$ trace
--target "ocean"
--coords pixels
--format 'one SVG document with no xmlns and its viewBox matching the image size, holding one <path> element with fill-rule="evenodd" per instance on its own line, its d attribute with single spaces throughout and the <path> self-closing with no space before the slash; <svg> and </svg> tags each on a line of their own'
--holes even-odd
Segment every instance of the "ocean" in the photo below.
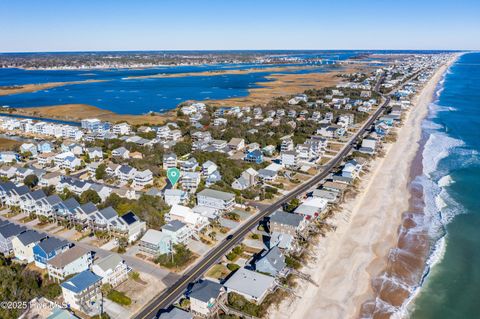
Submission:
<svg viewBox="0 0 480 319">
<path fill-rule="evenodd" d="M 468 53 L 460 57 L 450 68 L 437 89 L 437 97 L 430 107 L 429 115 L 423 123 L 424 138 L 426 142 L 423 149 L 423 174 L 415 179 L 423 185 L 425 209 L 427 217 L 429 235 L 431 242 L 429 255 L 421 286 L 414 290 L 414 298 L 407 309 L 410 318 L 427 319 L 480 318 L 479 300 L 480 292 L 480 198 L 478 191 L 480 187 L 480 53 Z"/>
</svg>

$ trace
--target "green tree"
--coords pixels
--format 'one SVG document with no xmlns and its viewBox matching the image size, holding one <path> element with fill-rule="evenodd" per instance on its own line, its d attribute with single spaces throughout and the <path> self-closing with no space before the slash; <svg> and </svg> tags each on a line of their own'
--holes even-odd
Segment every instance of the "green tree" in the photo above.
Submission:
<svg viewBox="0 0 480 319">
<path fill-rule="evenodd" d="M 101 198 L 100 197 L 96 191 L 92 189 L 90 189 L 83 192 L 80 197 L 80 203 L 84 204 L 90 202 L 97 204 L 101 202 Z"/>
<path fill-rule="evenodd" d="M 95 172 L 95 178 L 98 180 L 102 180 L 107 177 L 106 168 L 106 164 L 102 163 L 97 168 Z"/>
<path fill-rule="evenodd" d="M 38 183 L 38 181 L 39 181 L 37 176 L 33 174 L 29 175 L 24 178 L 24 184 L 30 188 L 31 188 L 35 187 Z"/>
</svg>

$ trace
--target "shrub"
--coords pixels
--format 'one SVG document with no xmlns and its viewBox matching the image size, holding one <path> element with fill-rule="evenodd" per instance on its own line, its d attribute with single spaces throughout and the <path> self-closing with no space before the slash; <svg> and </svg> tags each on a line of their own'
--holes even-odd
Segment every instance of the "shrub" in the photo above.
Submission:
<svg viewBox="0 0 480 319">
<path fill-rule="evenodd" d="M 131 299 L 122 292 L 120 292 L 116 290 L 111 290 L 106 297 L 112 301 L 121 305 L 127 306 L 131 304 Z"/>
<path fill-rule="evenodd" d="M 229 263 L 228 265 L 227 263 L 227 268 L 231 271 L 233 272 L 239 269 L 240 267 L 240 266 L 234 263 Z"/>
</svg>

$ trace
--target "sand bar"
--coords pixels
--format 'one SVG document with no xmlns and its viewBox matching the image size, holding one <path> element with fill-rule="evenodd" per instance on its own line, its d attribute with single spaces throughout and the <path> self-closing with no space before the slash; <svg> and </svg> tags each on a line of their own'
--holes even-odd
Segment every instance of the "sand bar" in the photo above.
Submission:
<svg viewBox="0 0 480 319">
<path fill-rule="evenodd" d="M 86 80 L 82 81 L 58 82 L 53 82 L 38 84 L 27 84 L 15 86 L 4 86 L 0 87 L 0 96 L 11 95 L 15 94 L 28 93 L 36 92 L 37 91 L 50 89 L 63 86 L 81 84 L 94 83 L 107 81 L 105 80 Z"/>
</svg>

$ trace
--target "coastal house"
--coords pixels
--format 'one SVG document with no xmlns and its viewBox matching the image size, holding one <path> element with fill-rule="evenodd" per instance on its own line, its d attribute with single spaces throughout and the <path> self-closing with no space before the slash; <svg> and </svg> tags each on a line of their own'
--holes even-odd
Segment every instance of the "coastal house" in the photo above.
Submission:
<svg viewBox="0 0 480 319">
<path fill-rule="evenodd" d="M 176 154 L 173 153 L 163 154 L 163 169 L 165 170 L 169 170 L 167 169 L 171 168 L 177 167 L 177 158 Z"/>
<path fill-rule="evenodd" d="M 53 144 L 47 141 L 42 141 L 38 143 L 37 148 L 38 152 L 42 154 L 49 153 L 51 153 L 52 152 L 54 148 Z"/>
<path fill-rule="evenodd" d="M 266 295 L 274 289 L 275 285 L 275 278 L 273 277 L 249 270 L 245 268 L 240 268 L 223 284 L 227 292 L 229 293 L 233 292 L 243 296 L 250 301 L 259 304 L 263 301 Z"/>
<path fill-rule="evenodd" d="M 284 211 L 278 210 L 271 215 L 269 219 L 269 227 L 270 233 L 278 233 L 289 234 L 295 236 L 300 233 L 306 228 L 307 224 L 306 217 L 298 214 L 290 213 Z"/>
<path fill-rule="evenodd" d="M 36 206 L 37 205 L 35 213 L 38 215 L 47 217 L 51 217 L 56 215 L 56 212 L 59 205 L 63 202 L 61 198 L 56 194 L 54 194 L 47 197 L 41 198 L 41 199 L 37 201 Z"/>
<path fill-rule="evenodd" d="M 12 247 L 13 253 L 16 259 L 22 261 L 29 263 L 33 262 L 34 260 L 33 247 L 43 239 L 47 236 L 46 235 L 33 230 L 28 230 L 12 238 Z"/>
<path fill-rule="evenodd" d="M 178 205 L 173 205 L 170 210 L 165 216 L 165 220 L 168 222 L 173 220 L 177 220 L 182 222 L 188 225 L 189 227 L 197 232 L 201 230 L 208 225 L 208 218 L 196 213 L 190 208 L 186 206 Z"/>
<path fill-rule="evenodd" d="M 102 278 L 102 284 L 109 284 L 113 287 L 117 286 L 121 283 L 128 279 L 128 274 L 131 270 L 131 269 L 120 255 L 116 254 L 111 254 L 107 256 L 96 261 L 91 267 L 91 271 Z"/>
<path fill-rule="evenodd" d="M 328 204 L 329 203 L 334 203 L 338 202 L 339 196 L 340 195 L 336 192 L 326 190 L 322 189 L 315 189 L 312 193 L 312 197 L 317 198 L 321 198 L 326 200 Z"/>
<path fill-rule="evenodd" d="M 172 220 L 166 224 L 162 226 L 162 233 L 168 235 L 170 239 L 172 244 L 186 244 L 188 239 L 194 235 L 195 235 L 195 231 L 190 226 L 183 222 L 178 220 Z"/>
<path fill-rule="evenodd" d="M 88 313 L 87 309 L 91 309 L 92 305 L 98 302 L 101 302 L 101 290 L 102 278 L 89 270 L 85 270 L 66 281 L 60 284 L 62 291 L 62 295 L 65 302 L 68 305 L 73 309 Z"/>
<path fill-rule="evenodd" d="M 146 230 L 146 222 L 139 219 L 140 218 L 131 211 L 117 218 L 113 218 L 110 222 L 110 228 L 118 233 L 125 238 L 126 238 L 129 243 L 131 243 L 138 239 Z"/>
<path fill-rule="evenodd" d="M 38 185 L 42 187 L 56 186 L 61 180 L 61 176 L 62 176 L 60 172 L 51 172 L 43 175 L 39 180 Z"/>
<path fill-rule="evenodd" d="M 6 223 L 2 225 L 0 225 L 0 253 L 4 253 L 2 254 L 7 255 L 13 250 L 13 247 L 12 240 L 26 230 L 25 226 L 21 226 L 11 223 Z"/>
<path fill-rule="evenodd" d="M 31 143 L 24 143 L 19 147 L 20 153 L 24 154 L 29 153 L 31 157 L 32 156 L 36 156 L 38 153 L 37 146 Z"/>
<path fill-rule="evenodd" d="M 202 206 L 210 207 L 223 212 L 230 211 L 233 207 L 235 203 L 235 195 L 231 193 L 224 192 L 206 188 L 197 194 L 197 205 Z"/>
<path fill-rule="evenodd" d="M 218 166 L 213 162 L 209 160 L 202 164 L 202 172 L 203 176 L 208 176 L 212 174 L 213 173 L 218 170 Z"/>
<path fill-rule="evenodd" d="M 164 192 L 164 201 L 170 206 L 177 204 L 182 204 L 187 202 L 189 198 L 189 193 L 183 190 L 177 189 L 166 189 Z"/>
<path fill-rule="evenodd" d="M 312 220 L 320 216 L 320 215 L 327 207 L 327 201 L 321 198 L 309 198 L 299 206 L 295 209 L 294 213 L 296 214 L 303 215 L 308 220 Z"/>
<path fill-rule="evenodd" d="M 142 189 L 149 185 L 153 185 L 153 176 L 152 172 L 148 169 L 141 171 L 137 171 L 134 177 L 133 183 L 132 185 L 133 187 Z"/>
<path fill-rule="evenodd" d="M 112 126 L 112 131 L 114 134 L 121 135 L 129 135 L 131 132 L 131 127 L 128 123 L 122 122 L 124 123 L 119 123 Z"/>
<path fill-rule="evenodd" d="M 298 155 L 296 151 L 283 151 L 285 152 L 281 152 L 281 162 L 284 167 L 289 168 L 297 168 L 298 166 L 299 159 Z"/>
<path fill-rule="evenodd" d="M 231 150 L 236 151 L 240 151 L 244 149 L 245 147 L 245 140 L 242 138 L 237 138 L 234 137 L 228 142 L 228 146 Z"/>
<path fill-rule="evenodd" d="M 244 159 L 245 161 L 254 163 L 259 164 L 261 164 L 263 161 L 263 156 L 262 152 L 258 149 L 256 149 L 247 153 Z"/>
<path fill-rule="evenodd" d="M 103 159 L 103 152 L 101 148 L 99 147 L 93 147 L 91 148 L 87 148 L 86 152 L 90 160 L 94 160 Z"/>
<path fill-rule="evenodd" d="M 344 177 L 352 178 L 353 179 L 357 178 L 359 174 L 362 169 L 365 162 L 366 161 L 362 158 L 357 158 L 359 159 L 355 159 L 348 161 L 344 166 L 341 175 Z"/>
<path fill-rule="evenodd" d="M 0 163 L 11 163 L 20 161 L 20 156 L 18 153 L 10 151 L 4 151 L 0 152 Z"/>
<path fill-rule="evenodd" d="M 359 152 L 367 154 L 374 154 L 376 150 L 377 144 L 377 140 L 373 138 L 366 138 L 362 140 L 361 148 L 360 146 L 359 151 Z"/>
<path fill-rule="evenodd" d="M 283 274 L 286 269 L 285 257 L 280 248 L 276 246 L 267 251 L 265 251 L 255 263 L 255 270 L 262 273 L 268 274 L 274 277 L 279 276 L 277 275 Z"/>
<path fill-rule="evenodd" d="M 141 239 L 140 238 L 139 247 L 140 251 L 147 253 L 147 254 L 155 256 L 170 253 L 172 249 L 172 238 L 166 233 L 156 230 L 152 229 L 148 229 Z"/>
<path fill-rule="evenodd" d="M 201 173 L 199 172 L 184 172 L 181 178 L 181 180 L 182 188 L 190 192 L 195 192 L 195 191 L 200 183 L 201 179 Z"/>
<path fill-rule="evenodd" d="M 224 292 L 223 286 L 219 283 L 209 280 L 204 280 L 195 283 L 188 292 L 187 294 L 190 301 L 190 310 L 193 315 L 206 318 L 210 317 L 216 313 L 219 308 L 220 297 Z"/>
<path fill-rule="evenodd" d="M 67 277 L 73 274 L 79 273 L 89 269 L 90 265 L 92 264 L 93 258 L 92 252 L 78 246 L 74 246 L 66 251 L 59 254 L 47 262 L 47 267 L 48 275 L 50 279 L 57 282 L 61 282 Z"/>
<path fill-rule="evenodd" d="M 71 244 L 66 241 L 58 239 L 54 237 L 48 237 L 36 244 L 33 248 L 34 260 L 37 267 L 44 269 L 47 267 L 47 262 L 55 257 L 56 255 L 69 249 Z"/>
<path fill-rule="evenodd" d="M 198 166 L 199 165 L 197 160 L 193 157 L 181 162 L 180 165 L 180 170 L 183 172 L 195 172 Z"/>
<path fill-rule="evenodd" d="M 193 315 L 191 313 L 176 307 L 167 310 L 159 314 L 158 319 L 193 319 Z"/>
<path fill-rule="evenodd" d="M 32 192 L 29 192 L 25 194 L 20 197 L 20 202 L 19 204 L 21 212 L 29 215 L 30 214 L 35 214 L 37 210 L 38 206 L 37 202 L 42 199 L 47 197 L 41 188 L 40 190 L 36 190 Z"/>
<path fill-rule="evenodd" d="M 128 159 L 130 156 L 130 152 L 124 147 L 120 147 L 113 150 L 112 151 L 112 156 L 115 157 L 119 158 Z"/>
</svg>

